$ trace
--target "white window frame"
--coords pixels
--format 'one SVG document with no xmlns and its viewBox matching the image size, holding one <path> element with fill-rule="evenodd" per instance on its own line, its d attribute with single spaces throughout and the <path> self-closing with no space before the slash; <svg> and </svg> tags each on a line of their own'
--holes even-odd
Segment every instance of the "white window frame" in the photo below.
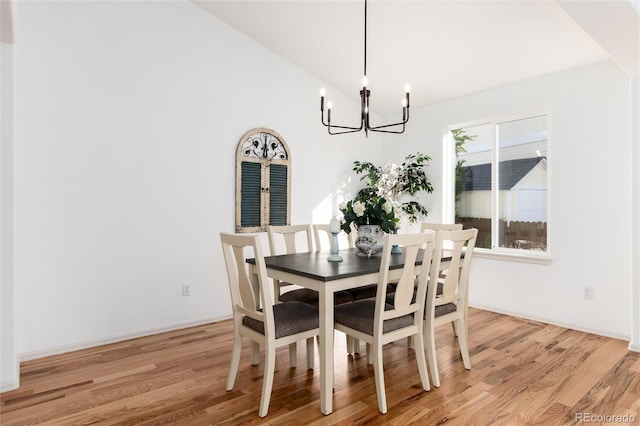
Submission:
<svg viewBox="0 0 640 426">
<path fill-rule="evenodd" d="M 451 130 L 486 125 L 493 125 L 492 168 L 492 188 L 498 188 L 499 177 L 496 168 L 499 158 L 497 127 L 501 123 L 546 115 L 547 129 L 547 159 L 551 157 L 551 150 L 550 113 L 546 108 L 519 113 L 497 116 L 491 118 L 460 123 L 448 126 L 445 131 L 443 142 L 443 216 L 449 223 L 453 223 L 455 216 L 455 169 L 456 161 L 455 144 Z M 550 197 L 551 167 L 548 161 L 547 166 L 547 250 L 543 252 L 503 247 L 481 248 L 476 247 L 473 255 L 479 258 L 483 258 L 541 264 L 547 264 L 552 261 L 551 250 L 551 229 L 549 225 L 550 211 Z M 499 228 L 493 225 L 498 215 L 499 209 L 499 191 L 492 190 L 491 211 L 492 217 L 492 242 L 498 241 Z"/>
</svg>

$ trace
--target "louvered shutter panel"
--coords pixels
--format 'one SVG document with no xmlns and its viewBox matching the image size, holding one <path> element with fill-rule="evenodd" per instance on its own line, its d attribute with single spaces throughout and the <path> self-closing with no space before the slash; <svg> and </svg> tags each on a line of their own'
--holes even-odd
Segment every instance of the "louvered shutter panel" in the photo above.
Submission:
<svg viewBox="0 0 640 426">
<path fill-rule="evenodd" d="M 270 166 L 269 209 L 269 225 L 287 225 L 287 214 L 288 208 L 287 204 L 288 198 L 288 168 L 286 165 L 272 164 Z"/>
<path fill-rule="evenodd" d="M 241 227 L 257 227 L 262 226 L 260 222 L 261 218 L 261 163 L 251 162 L 242 162 L 241 189 Z"/>
</svg>

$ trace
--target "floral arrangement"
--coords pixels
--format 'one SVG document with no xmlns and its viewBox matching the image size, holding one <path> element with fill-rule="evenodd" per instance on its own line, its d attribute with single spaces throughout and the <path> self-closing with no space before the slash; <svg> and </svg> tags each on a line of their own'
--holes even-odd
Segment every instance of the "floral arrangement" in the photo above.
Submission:
<svg viewBox="0 0 640 426">
<path fill-rule="evenodd" d="M 339 207 L 345 217 L 341 228 L 349 234 L 351 222 L 357 226 L 365 224 L 380 225 L 384 232 L 394 232 L 402 214 L 409 218 L 410 223 L 415 223 L 420 215 L 426 216 L 428 212 L 426 208 L 413 198 L 420 191 L 432 192 L 433 188 L 424 171 L 424 167 L 431 158 L 427 154 L 417 153 L 406 156 L 403 164 L 388 163 L 381 167 L 368 162 L 355 161 L 353 169 L 357 174 L 363 174 L 361 180 L 365 182 L 366 187 L 360 190 L 353 200 Z"/>
<path fill-rule="evenodd" d="M 344 216 L 344 220 L 341 224 L 341 229 L 347 233 L 351 233 L 351 223 L 357 226 L 366 225 L 379 225 L 384 232 L 390 233 L 395 231 L 399 218 L 396 214 L 393 204 L 384 198 L 375 196 L 377 197 L 357 198 L 339 207 Z"/>
</svg>

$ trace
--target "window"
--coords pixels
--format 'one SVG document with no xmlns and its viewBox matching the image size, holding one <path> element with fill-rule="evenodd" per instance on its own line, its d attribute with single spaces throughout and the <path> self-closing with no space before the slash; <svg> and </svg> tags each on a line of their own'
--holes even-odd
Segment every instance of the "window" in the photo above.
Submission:
<svg viewBox="0 0 640 426">
<path fill-rule="evenodd" d="M 238 144 L 236 158 L 236 232 L 251 232 L 266 231 L 267 225 L 290 225 L 290 157 L 288 148 L 283 138 L 275 131 L 264 128 L 257 128 L 245 133 Z"/>
<path fill-rule="evenodd" d="M 451 131 L 451 138 L 455 153 L 455 218 L 457 223 L 463 223 L 465 228 L 475 227 L 479 230 L 477 247 L 495 250 L 536 251 L 547 252 L 547 117 L 543 114 L 460 127 Z"/>
</svg>

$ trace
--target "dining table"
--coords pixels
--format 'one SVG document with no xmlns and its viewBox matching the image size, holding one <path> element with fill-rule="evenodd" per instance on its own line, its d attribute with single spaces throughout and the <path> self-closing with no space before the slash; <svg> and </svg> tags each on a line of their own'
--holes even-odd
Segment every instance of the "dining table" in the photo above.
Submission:
<svg viewBox="0 0 640 426">
<path fill-rule="evenodd" d="M 322 251 L 269 256 L 264 257 L 268 278 L 287 282 L 317 291 L 319 295 L 319 343 L 320 409 L 323 414 L 328 415 L 333 411 L 334 352 L 334 293 L 342 290 L 346 290 L 377 283 L 378 282 L 381 260 L 380 256 L 371 256 L 363 255 L 354 248 L 339 251 L 343 261 L 328 261 L 330 251 Z M 400 278 L 405 259 L 401 249 L 399 253 L 391 254 L 389 276 L 391 282 Z M 416 273 L 420 273 L 422 256 L 418 255 L 416 263 L 417 267 Z M 249 264 L 254 265 L 256 259 L 246 259 Z M 450 258 L 443 258 L 444 266 Z M 254 290 L 257 290 L 257 282 L 254 282 Z"/>
</svg>

